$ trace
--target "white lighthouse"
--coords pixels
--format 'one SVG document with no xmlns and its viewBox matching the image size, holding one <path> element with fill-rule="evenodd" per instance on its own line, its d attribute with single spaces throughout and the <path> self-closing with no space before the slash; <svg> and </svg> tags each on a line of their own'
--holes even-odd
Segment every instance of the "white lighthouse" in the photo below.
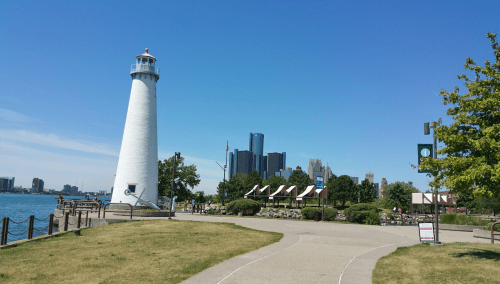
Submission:
<svg viewBox="0 0 500 284">
<path fill-rule="evenodd" d="M 136 205 L 138 201 L 137 197 L 157 205 L 158 197 L 158 157 L 157 134 L 157 110 L 156 83 L 159 78 L 159 69 L 155 66 L 156 58 L 149 54 L 146 47 L 145 53 L 137 56 L 136 63 L 132 65 L 131 70 L 132 84 L 127 114 L 112 196 L 111 203 L 128 203 L 132 205 Z"/>
</svg>

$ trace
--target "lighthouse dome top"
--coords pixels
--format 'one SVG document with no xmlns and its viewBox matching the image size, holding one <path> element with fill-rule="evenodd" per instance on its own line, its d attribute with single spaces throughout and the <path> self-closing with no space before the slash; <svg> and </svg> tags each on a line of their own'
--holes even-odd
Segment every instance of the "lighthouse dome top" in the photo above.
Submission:
<svg viewBox="0 0 500 284">
<path fill-rule="evenodd" d="M 141 57 L 148 57 L 153 59 L 156 60 L 156 58 L 147 52 L 149 51 L 147 47 L 145 50 L 145 53 L 135 56 L 138 58 Z"/>
<path fill-rule="evenodd" d="M 159 76 L 160 69 L 155 66 L 156 58 L 148 53 L 148 48 L 145 48 L 145 53 L 136 56 L 136 64 L 131 65 L 131 75 L 133 75 L 137 73 L 143 73 L 150 74 L 157 77 L 158 80 Z"/>
</svg>

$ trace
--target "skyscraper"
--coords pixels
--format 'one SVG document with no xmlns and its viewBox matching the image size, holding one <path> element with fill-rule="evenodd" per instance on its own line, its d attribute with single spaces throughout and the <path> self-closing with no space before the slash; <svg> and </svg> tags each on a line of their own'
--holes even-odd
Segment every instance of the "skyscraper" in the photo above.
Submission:
<svg viewBox="0 0 500 284">
<path fill-rule="evenodd" d="M 374 183 L 374 173 L 370 172 L 367 172 L 365 175 L 365 179 L 367 179 L 372 183 Z"/>
<path fill-rule="evenodd" d="M 253 167 L 252 167 L 254 164 L 253 160 L 255 156 L 252 152 L 248 151 L 237 151 L 237 169 L 235 173 L 234 171 L 234 174 L 241 173 L 248 174 L 253 171 Z"/>
<path fill-rule="evenodd" d="M 249 146 L 249 151 L 253 153 L 254 157 L 253 158 L 254 167 L 253 169 L 257 171 L 261 176 L 261 178 L 264 178 L 263 173 L 262 159 L 263 155 L 264 143 L 264 134 L 258 133 L 250 133 Z"/>
<path fill-rule="evenodd" d="M 137 200 L 132 196 L 125 194 L 126 191 L 152 203 L 157 205 L 158 193 L 158 154 L 157 131 L 157 103 L 156 84 L 159 79 L 159 69 L 155 68 L 156 58 L 149 54 L 147 48 L 144 53 L 136 56 L 136 64 L 132 65 L 130 74 L 132 78 L 132 83 L 127 114 L 114 185 L 114 190 L 111 203 L 122 203 L 136 204 Z"/>
<path fill-rule="evenodd" d="M 357 177 L 351 177 L 352 181 L 356 184 L 359 184 L 359 178 Z"/>
<path fill-rule="evenodd" d="M 44 187 L 44 181 L 41 179 L 34 177 L 32 183 L 32 188 L 33 192 L 38 193 L 42 192 Z"/>
<path fill-rule="evenodd" d="M 310 159 L 308 167 L 308 172 L 309 176 L 313 181 L 314 184 L 316 181 L 316 177 L 318 176 L 322 176 L 323 174 L 323 170 L 322 161 L 319 159 Z"/>
<path fill-rule="evenodd" d="M 286 166 L 285 163 L 286 152 L 280 153 L 275 153 L 277 152 L 274 153 L 268 153 L 267 156 L 267 179 L 271 176 L 275 175 L 275 173 L 280 171 L 281 169 L 285 169 Z"/>
<path fill-rule="evenodd" d="M 379 197 L 383 197 L 383 193 L 384 189 L 388 184 L 387 180 L 385 179 L 387 178 L 382 178 L 380 186 L 380 191 L 378 195 Z"/>
<path fill-rule="evenodd" d="M 327 166 L 323 168 L 323 175 L 325 185 L 328 180 L 333 174 L 332 170 L 331 169 L 328 165 L 328 164 L 327 162 Z"/>
</svg>

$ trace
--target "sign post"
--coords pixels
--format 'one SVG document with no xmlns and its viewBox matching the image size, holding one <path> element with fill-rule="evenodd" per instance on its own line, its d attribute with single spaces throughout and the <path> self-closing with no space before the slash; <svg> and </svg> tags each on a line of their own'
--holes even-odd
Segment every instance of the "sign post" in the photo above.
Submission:
<svg viewBox="0 0 500 284">
<path fill-rule="evenodd" d="M 419 236 L 420 242 L 434 242 L 435 238 L 434 223 L 420 223 L 418 224 L 419 228 Z"/>
</svg>

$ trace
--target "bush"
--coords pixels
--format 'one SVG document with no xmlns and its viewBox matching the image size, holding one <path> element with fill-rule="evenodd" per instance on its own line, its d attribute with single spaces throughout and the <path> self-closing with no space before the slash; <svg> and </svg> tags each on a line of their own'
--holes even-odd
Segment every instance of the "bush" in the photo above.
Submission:
<svg viewBox="0 0 500 284">
<path fill-rule="evenodd" d="M 323 208 L 317 207 L 306 207 L 301 210 L 303 220 L 304 219 L 309 220 L 313 220 L 315 212 L 319 212 L 319 216 L 321 216 L 323 211 Z M 325 220 L 328 221 L 333 221 L 337 215 L 338 214 L 338 210 L 333 208 L 325 208 Z"/>
<path fill-rule="evenodd" d="M 365 221 L 367 225 L 380 225 L 381 222 L 380 213 L 376 211 L 378 210 L 371 210 L 370 209 L 369 214 Z"/>
<path fill-rule="evenodd" d="M 463 214 L 456 214 L 450 213 L 452 214 L 441 214 L 440 219 L 440 223 L 443 224 L 465 225 L 482 226 L 487 226 L 490 222 L 486 220 L 476 217 L 470 216 Z"/>
<path fill-rule="evenodd" d="M 221 212 L 218 210 L 214 208 L 210 208 L 207 213 L 207 214 L 212 215 L 221 215 Z"/>
<path fill-rule="evenodd" d="M 382 210 L 377 208 L 375 205 L 371 204 L 360 203 L 351 206 L 348 208 L 344 210 L 344 215 L 349 216 L 351 215 L 351 212 L 360 211 L 366 211 L 375 210 L 378 212 L 382 211 Z"/>
<path fill-rule="evenodd" d="M 260 211 L 260 205 L 257 201 L 249 199 L 241 199 L 230 202 L 227 206 L 226 209 L 230 214 L 235 214 L 235 215 L 241 212 L 244 216 L 247 216 L 254 215 Z"/>
</svg>

